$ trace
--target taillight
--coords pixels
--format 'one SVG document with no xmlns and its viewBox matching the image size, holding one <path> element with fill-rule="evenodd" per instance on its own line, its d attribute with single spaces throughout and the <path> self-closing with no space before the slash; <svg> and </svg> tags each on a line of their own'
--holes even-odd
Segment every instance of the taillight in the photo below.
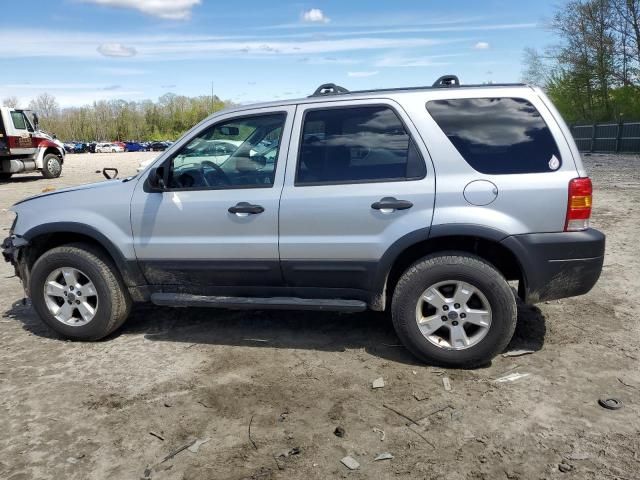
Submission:
<svg viewBox="0 0 640 480">
<path fill-rule="evenodd" d="M 568 201 L 565 228 L 565 231 L 580 231 L 589 228 L 589 220 L 591 215 L 592 205 L 592 183 L 590 178 L 576 178 L 569 181 L 568 196 Z"/>
</svg>

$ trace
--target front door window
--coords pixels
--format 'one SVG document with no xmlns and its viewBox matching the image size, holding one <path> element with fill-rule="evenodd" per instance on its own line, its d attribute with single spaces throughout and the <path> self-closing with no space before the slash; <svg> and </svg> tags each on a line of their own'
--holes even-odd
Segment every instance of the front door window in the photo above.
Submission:
<svg viewBox="0 0 640 480">
<path fill-rule="evenodd" d="M 169 189 L 193 189 L 256 188 L 269 188 L 273 185 L 281 136 L 286 117 L 284 113 L 252 116 L 236 119 L 212 126 L 194 138 L 178 152 L 172 160 L 169 177 Z"/>
</svg>

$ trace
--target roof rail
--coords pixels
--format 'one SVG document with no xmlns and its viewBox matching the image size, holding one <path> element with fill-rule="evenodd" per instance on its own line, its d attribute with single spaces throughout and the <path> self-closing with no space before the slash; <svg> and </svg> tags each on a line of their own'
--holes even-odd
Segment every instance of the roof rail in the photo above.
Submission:
<svg viewBox="0 0 640 480">
<path fill-rule="evenodd" d="M 319 86 L 315 91 L 310 97 L 322 96 L 329 95 L 342 94 L 349 93 L 349 90 L 343 87 L 337 85 L 333 83 L 327 83 Z"/>
<path fill-rule="evenodd" d="M 527 86 L 523 83 L 499 83 L 477 84 L 461 84 L 457 75 L 444 75 L 439 78 L 430 86 L 403 87 L 397 88 L 388 88 L 370 89 L 350 91 L 345 88 L 335 84 L 331 83 L 324 84 L 317 88 L 316 90 L 309 98 L 333 95 L 352 94 L 366 94 L 380 92 L 418 91 L 419 90 L 447 88 L 475 88 L 506 87 Z"/>
<path fill-rule="evenodd" d="M 439 78 L 433 83 L 432 87 L 437 88 L 460 87 L 460 82 L 457 76 L 453 75 L 444 75 Z"/>
</svg>

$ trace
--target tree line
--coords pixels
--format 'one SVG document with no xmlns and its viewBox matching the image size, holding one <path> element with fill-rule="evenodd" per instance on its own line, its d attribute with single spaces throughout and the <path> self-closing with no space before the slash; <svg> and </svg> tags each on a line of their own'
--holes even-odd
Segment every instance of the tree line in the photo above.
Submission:
<svg viewBox="0 0 640 480">
<path fill-rule="evenodd" d="M 38 113 L 41 128 L 55 135 L 65 141 L 122 141 L 129 140 L 150 141 L 176 139 L 183 133 L 212 113 L 232 105 L 231 101 L 223 101 L 217 96 L 207 96 L 189 97 L 168 93 L 160 97 L 156 102 L 149 100 L 138 101 L 112 100 L 99 100 L 88 106 L 61 108 L 53 95 L 44 92 L 29 102 L 28 108 Z M 18 101 L 14 96 L 2 100 L 3 105 L 16 108 L 20 106 Z"/>
<path fill-rule="evenodd" d="M 569 0 L 556 11 L 548 26 L 560 41 L 543 49 L 527 48 L 524 53 L 523 81 L 543 87 L 568 122 L 630 121 L 640 119 L 640 0 Z"/>
</svg>

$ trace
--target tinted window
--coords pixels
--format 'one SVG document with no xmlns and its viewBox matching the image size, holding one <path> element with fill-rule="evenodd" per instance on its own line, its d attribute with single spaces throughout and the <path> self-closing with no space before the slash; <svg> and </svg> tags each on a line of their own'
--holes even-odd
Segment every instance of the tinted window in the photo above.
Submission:
<svg viewBox="0 0 640 480">
<path fill-rule="evenodd" d="M 281 136 L 286 116 L 285 114 L 269 114 L 236 119 L 212 126 L 196 136 L 180 150 L 172 160 L 169 181 L 170 188 L 192 189 L 269 187 L 273 185 Z"/>
<path fill-rule="evenodd" d="M 382 106 L 374 107 L 342 108 L 309 111 L 305 114 L 296 178 L 296 185 L 363 182 L 373 181 L 415 179 L 424 177 L 426 170 L 424 162 L 399 118 L 391 108 Z"/>
<path fill-rule="evenodd" d="M 471 167 L 482 173 L 491 174 L 532 173 L 555 171 L 559 168 L 561 158 L 556 144 L 552 135 L 544 121 L 533 105 L 524 99 L 510 98 L 481 98 L 479 99 L 464 99 L 431 101 L 427 103 L 428 111 L 458 151 Z"/>
</svg>

